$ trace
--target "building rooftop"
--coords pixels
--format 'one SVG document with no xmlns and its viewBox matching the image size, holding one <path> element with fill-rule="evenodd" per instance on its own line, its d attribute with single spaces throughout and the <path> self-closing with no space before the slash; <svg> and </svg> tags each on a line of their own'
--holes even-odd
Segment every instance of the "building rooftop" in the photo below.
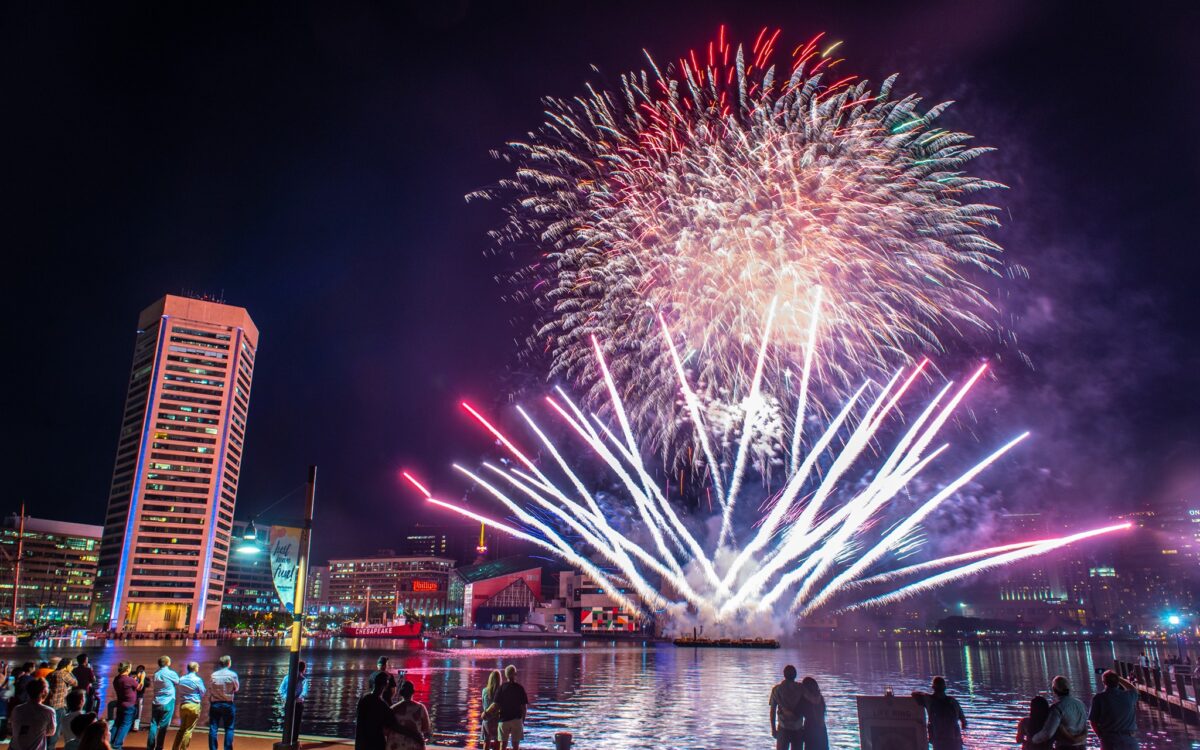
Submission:
<svg viewBox="0 0 1200 750">
<path fill-rule="evenodd" d="M 251 347 L 257 348 L 259 332 L 245 308 L 217 302 L 168 294 L 153 303 L 140 313 L 138 328 L 144 330 L 164 316 L 197 321 L 234 328 L 241 328 L 245 331 Z"/>
<path fill-rule="evenodd" d="M 103 526 L 36 518 L 25 516 L 25 533 L 38 533 L 100 539 L 103 532 Z M 16 530 L 19 526 L 19 520 L 17 514 L 12 514 L 5 519 L 4 527 Z"/>
<path fill-rule="evenodd" d="M 348 557 L 335 557 L 328 560 L 328 565 L 356 562 L 410 561 L 438 561 L 454 563 L 453 559 L 448 557 L 413 554 L 399 554 L 389 551 L 380 554 Z"/>
<path fill-rule="evenodd" d="M 551 558 L 529 555 L 517 556 L 502 558 L 459 568 L 458 573 L 468 584 L 532 569 L 542 569 L 551 568 L 564 570 L 569 568 L 559 561 Z"/>
</svg>

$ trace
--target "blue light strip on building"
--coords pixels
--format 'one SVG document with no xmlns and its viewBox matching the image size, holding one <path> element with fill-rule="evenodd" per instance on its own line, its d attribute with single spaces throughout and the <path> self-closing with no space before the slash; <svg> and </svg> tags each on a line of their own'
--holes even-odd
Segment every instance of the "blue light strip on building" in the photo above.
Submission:
<svg viewBox="0 0 1200 750">
<path fill-rule="evenodd" d="M 235 393 L 237 386 L 237 375 L 240 367 L 243 330 L 239 327 L 235 338 L 229 373 L 229 387 L 226 393 L 228 404 L 220 442 L 221 449 L 219 455 L 208 538 L 206 546 L 206 553 L 194 631 L 199 633 L 205 616 L 216 529 L 220 505 L 220 495 L 226 469 L 225 464 L 227 449 L 229 427 L 232 421 L 235 404 Z M 226 565 L 226 577 L 229 572 L 229 558 L 227 550 Z M 249 394 L 245 394 L 248 403 Z"/>
<path fill-rule="evenodd" d="M 116 629 L 118 619 L 124 611 L 122 596 L 131 543 L 134 535 L 134 524 L 141 485 L 143 480 L 143 470 L 146 457 L 147 443 L 152 430 L 151 418 L 162 359 L 162 353 L 169 316 L 161 316 L 151 381 L 144 412 L 143 431 L 127 513 L 127 521 L 121 557 L 117 573 L 109 621 L 109 630 Z"/>
</svg>

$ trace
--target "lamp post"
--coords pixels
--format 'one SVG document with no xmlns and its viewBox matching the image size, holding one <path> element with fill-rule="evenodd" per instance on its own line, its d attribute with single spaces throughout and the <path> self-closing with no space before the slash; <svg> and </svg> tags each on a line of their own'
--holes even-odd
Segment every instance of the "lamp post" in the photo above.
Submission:
<svg viewBox="0 0 1200 750">
<path fill-rule="evenodd" d="M 300 536 L 293 602 L 293 619 L 291 634 L 288 675 L 288 690 L 286 695 L 282 741 L 274 744 L 275 750 L 294 750 L 299 747 L 299 728 L 295 723 L 297 685 L 305 608 L 307 571 L 314 511 L 317 467 L 313 464 L 308 471 L 305 505 L 305 514 Z"/>
<path fill-rule="evenodd" d="M 1167 622 L 1175 631 L 1177 643 L 1178 657 L 1181 663 L 1184 657 L 1183 650 L 1183 643 L 1184 639 L 1183 634 L 1183 618 L 1177 614 L 1172 614 L 1167 617 Z"/>
</svg>

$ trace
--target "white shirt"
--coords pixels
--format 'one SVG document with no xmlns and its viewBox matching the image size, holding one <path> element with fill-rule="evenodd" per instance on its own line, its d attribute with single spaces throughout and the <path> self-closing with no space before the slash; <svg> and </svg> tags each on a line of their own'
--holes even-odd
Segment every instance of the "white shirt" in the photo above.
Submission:
<svg viewBox="0 0 1200 750">
<path fill-rule="evenodd" d="M 55 710 L 43 704 L 30 701 L 19 705 L 13 709 L 9 722 L 13 734 L 10 746 L 10 750 L 46 750 L 48 737 L 54 734 L 57 729 Z"/>
<path fill-rule="evenodd" d="M 221 668 L 212 674 L 208 685 L 210 702 L 233 702 L 235 694 L 240 687 L 237 674 L 228 668 Z"/>
</svg>

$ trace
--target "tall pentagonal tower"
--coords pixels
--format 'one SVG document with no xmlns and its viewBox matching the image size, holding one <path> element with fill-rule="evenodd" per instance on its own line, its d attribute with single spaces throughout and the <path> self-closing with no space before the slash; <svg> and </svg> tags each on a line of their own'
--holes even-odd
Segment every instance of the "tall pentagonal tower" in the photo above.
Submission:
<svg viewBox="0 0 1200 750">
<path fill-rule="evenodd" d="M 217 630 L 229 556 L 234 507 L 243 454 L 251 382 L 259 333 L 245 309 L 205 300 L 168 295 L 141 312 L 134 348 L 133 362 L 122 420 L 99 560 L 93 622 L 113 630 L 202 632 Z"/>
</svg>

